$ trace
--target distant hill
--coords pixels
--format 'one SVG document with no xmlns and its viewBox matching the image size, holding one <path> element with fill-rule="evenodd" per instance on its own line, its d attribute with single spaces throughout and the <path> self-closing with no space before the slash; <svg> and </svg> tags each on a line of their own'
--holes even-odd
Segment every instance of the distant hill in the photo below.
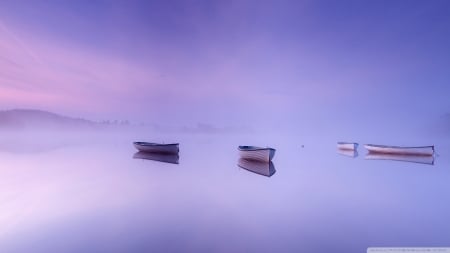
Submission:
<svg viewBox="0 0 450 253">
<path fill-rule="evenodd" d="M 30 130 L 36 129 L 40 130 L 44 129 L 53 130 L 62 130 L 93 129 L 99 126 L 99 124 L 95 122 L 87 120 L 68 117 L 45 111 L 29 109 L 15 109 L 9 110 L 0 111 L 0 130 L 21 130 L 25 129 Z"/>
</svg>

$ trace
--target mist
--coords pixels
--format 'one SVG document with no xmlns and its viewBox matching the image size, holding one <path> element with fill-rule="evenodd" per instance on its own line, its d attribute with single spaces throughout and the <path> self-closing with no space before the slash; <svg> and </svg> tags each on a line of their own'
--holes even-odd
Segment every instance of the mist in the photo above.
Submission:
<svg viewBox="0 0 450 253">
<path fill-rule="evenodd" d="M 0 252 L 366 252 L 371 247 L 447 247 L 450 242 L 450 207 L 448 203 L 450 155 L 450 26 L 450 1 L 151 1 L 0 1 Z M 427 146 L 432 155 L 399 155 L 370 153 L 365 144 L 393 145 L 398 150 Z M 254 147 L 253 153 L 275 150 L 273 160 L 256 163 L 242 157 L 241 145 Z M 142 151 L 136 141 L 151 147 L 177 146 L 175 154 Z M 336 144 L 350 141 L 355 150 L 340 150 Z"/>
</svg>

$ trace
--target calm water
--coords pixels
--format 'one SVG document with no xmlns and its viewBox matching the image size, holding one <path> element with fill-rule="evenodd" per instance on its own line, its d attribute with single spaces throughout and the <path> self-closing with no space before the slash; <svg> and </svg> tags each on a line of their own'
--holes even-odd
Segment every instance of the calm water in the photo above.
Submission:
<svg viewBox="0 0 450 253">
<path fill-rule="evenodd" d="M 368 247 L 417 246 L 450 246 L 450 157 L 450 146 L 445 142 L 432 141 L 441 156 L 435 158 L 434 165 L 394 161 L 366 160 L 364 147 L 360 147 L 358 156 L 354 158 L 336 153 L 335 143 L 339 139 L 291 136 L 231 135 L 191 135 L 147 137 L 139 140 L 180 141 L 179 164 L 166 163 L 132 158 L 136 152 L 131 144 L 138 134 L 117 134 L 64 138 L 60 137 L 24 137 L 17 140 L 12 137 L 3 137 L 0 155 L 0 252 L 365 252 Z M 262 176 L 238 167 L 238 155 L 236 149 L 239 144 L 269 145 L 277 149 L 273 164 L 276 171 L 271 177 Z M 369 138 L 355 141 L 370 142 Z"/>
</svg>

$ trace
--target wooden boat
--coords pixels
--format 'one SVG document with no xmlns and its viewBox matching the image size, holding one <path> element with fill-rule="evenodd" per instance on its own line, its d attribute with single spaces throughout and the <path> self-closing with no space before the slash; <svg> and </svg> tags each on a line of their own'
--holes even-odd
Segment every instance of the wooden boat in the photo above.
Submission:
<svg viewBox="0 0 450 253">
<path fill-rule="evenodd" d="M 266 148 L 251 146 L 239 146 L 238 149 L 240 153 L 241 158 L 249 160 L 259 161 L 266 162 L 270 162 L 274 156 L 275 154 L 275 149 L 271 148 Z"/>
<path fill-rule="evenodd" d="M 380 145 L 366 144 L 365 147 L 370 153 L 381 153 L 390 154 L 411 155 L 415 155 L 432 156 L 434 153 L 434 146 L 428 146 L 410 147 L 390 146 Z"/>
<path fill-rule="evenodd" d="M 422 155 L 409 155 L 395 154 L 375 153 L 370 153 L 365 156 L 365 159 L 370 160 L 385 160 L 398 161 L 405 162 L 418 163 L 423 164 L 434 165 L 434 156 L 426 155 L 428 156 Z"/>
<path fill-rule="evenodd" d="M 338 142 L 337 144 L 337 148 L 341 150 L 357 150 L 358 146 L 358 143 L 346 142 Z"/>
<path fill-rule="evenodd" d="M 337 152 L 338 154 L 349 157 L 354 158 L 358 156 L 358 152 L 355 150 L 342 149 L 338 149 Z"/>
<path fill-rule="evenodd" d="M 178 143 L 168 144 L 150 143 L 146 142 L 135 142 L 133 143 L 136 149 L 142 152 L 159 153 L 170 153 L 174 154 L 179 152 L 179 145 Z"/>
<path fill-rule="evenodd" d="M 272 162 L 266 163 L 268 162 L 264 162 L 251 160 L 240 158 L 238 162 L 238 166 L 244 169 L 257 174 L 269 177 L 271 177 L 276 171 Z"/>
<path fill-rule="evenodd" d="M 178 164 L 179 164 L 179 155 L 176 153 L 159 153 L 141 152 L 142 151 L 135 153 L 133 156 L 134 159 L 139 159 L 150 160 L 167 163 Z"/>
</svg>

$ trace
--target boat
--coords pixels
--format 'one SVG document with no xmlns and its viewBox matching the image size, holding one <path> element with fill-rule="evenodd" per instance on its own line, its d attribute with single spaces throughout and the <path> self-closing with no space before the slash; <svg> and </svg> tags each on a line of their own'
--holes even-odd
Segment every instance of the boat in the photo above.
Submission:
<svg viewBox="0 0 450 253">
<path fill-rule="evenodd" d="M 238 161 L 238 166 L 244 169 L 254 173 L 268 177 L 271 177 L 276 171 L 272 162 L 266 163 L 268 162 L 264 162 L 251 160 L 249 160 L 241 158 Z"/>
<path fill-rule="evenodd" d="M 179 155 L 176 153 L 156 153 L 144 152 L 140 151 L 136 153 L 133 156 L 134 159 L 139 159 L 150 160 L 167 163 L 178 164 L 179 164 Z"/>
<path fill-rule="evenodd" d="M 341 150 L 357 150 L 358 146 L 358 143 L 346 142 L 337 142 L 337 148 Z"/>
<path fill-rule="evenodd" d="M 425 146 L 411 147 L 389 146 L 382 145 L 366 144 L 365 147 L 370 153 L 379 153 L 392 154 L 409 155 L 413 155 L 432 156 L 434 153 L 434 146 Z"/>
<path fill-rule="evenodd" d="M 153 143 L 143 142 L 134 142 L 133 144 L 137 150 L 142 152 L 159 153 L 165 153 L 174 154 L 179 152 L 179 145 L 178 143 L 166 144 Z"/>
<path fill-rule="evenodd" d="M 387 160 L 405 162 L 418 163 L 423 164 L 434 165 L 434 156 L 416 155 L 408 155 L 396 154 L 376 153 L 370 153 L 365 156 L 365 159 L 370 160 Z"/>
<path fill-rule="evenodd" d="M 274 156 L 275 154 L 275 149 L 267 147 L 267 148 L 252 146 L 239 146 L 238 149 L 240 153 L 241 158 L 249 160 L 252 160 L 266 162 L 270 162 Z"/>
<path fill-rule="evenodd" d="M 354 158 L 358 156 L 358 152 L 355 150 L 342 149 L 338 149 L 337 152 L 340 156 L 341 155 L 349 157 Z"/>
</svg>

